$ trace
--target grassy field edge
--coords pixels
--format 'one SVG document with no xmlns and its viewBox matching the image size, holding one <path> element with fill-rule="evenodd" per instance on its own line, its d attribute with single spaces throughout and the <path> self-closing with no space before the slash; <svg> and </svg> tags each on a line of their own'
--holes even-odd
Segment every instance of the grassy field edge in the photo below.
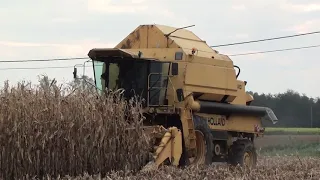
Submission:
<svg viewBox="0 0 320 180">
<path fill-rule="evenodd" d="M 263 134 L 268 135 L 320 135 L 320 128 L 282 128 L 266 127 L 265 133 Z"/>
</svg>

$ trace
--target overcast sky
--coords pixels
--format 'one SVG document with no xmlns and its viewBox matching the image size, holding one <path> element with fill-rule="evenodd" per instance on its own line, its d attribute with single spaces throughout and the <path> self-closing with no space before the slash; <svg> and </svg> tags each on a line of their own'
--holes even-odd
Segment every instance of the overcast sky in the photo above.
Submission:
<svg viewBox="0 0 320 180">
<path fill-rule="evenodd" d="M 0 51 L 1 55 L 0 60 L 18 60 L 75 57 L 86 57 L 89 50 L 93 48 L 108 47 L 113 47 L 138 26 L 142 24 L 160 24 L 178 27 L 190 25 L 197 25 L 189 29 L 210 45 L 214 45 L 302 33 L 320 30 L 320 0 L 229 0 L 199 0 L 195 1 L 187 0 L 99 0 L 31 0 L 26 1 L 10 0 L 0 0 Z M 240 79 L 248 81 L 247 89 L 256 92 L 273 93 L 284 92 L 289 88 L 316 98 L 320 95 L 320 60 L 319 56 L 320 48 L 309 49 L 245 56 L 239 56 L 231 57 L 236 65 L 241 67 Z M 71 66 L 85 62 L 82 60 L 64 62 L 16 63 L 0 63 L 0 81 L 2 82 L 7 79 L 12 83 L 22 80 L 36 81 L 38 75 L 45 74 L 55 78 L 62 83 L 72 79 L 73 68 L 57 69 L 13 70 L 3 70 L 3 68 L 26 67 Z M 320 45 L 320 34 L 260 43 L 215 48 L 221 53 L 229 55 L 234 54 L 315 45 Z M 92 76 L 92 69 L 87 67 L 86 74 Z"/>
</svg>

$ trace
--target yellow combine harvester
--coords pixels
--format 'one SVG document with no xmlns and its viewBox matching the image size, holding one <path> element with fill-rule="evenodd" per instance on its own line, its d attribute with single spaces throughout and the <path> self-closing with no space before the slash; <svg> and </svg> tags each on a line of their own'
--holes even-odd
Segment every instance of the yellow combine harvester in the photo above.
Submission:
<svg viewBox="0 0 320 180">
<path fill-rule="evenodd" d="M 144 123 L 146 133 L 158 138 L 153 151 L 153 166 L 147 165 L 146 167 L 157 167 L 162 164 L 170 164 L 178 166 L 196 164 L 209 164 L 213 162 L 227 162 L 231 164 L 252 167 L 256 166 L 257 156 L 254 145 L 254 139 L 264 133 L 260 119 L 266 118 L 274 123 L 278 121 L 272 110 L 266 107 L 258 107 L 249 105 L 253 100 L 252 96 L 246 93 L 245 89 L 247 82 L 238 79 L 240 68 L 234 65 L 232 60 L 227 56 L 219 53 L 211 48 L 202 40 L 185 28 L 177 28 L 161 25 L 140 25 L 114 48 L 91 49 L 88 55 L 93 61 L 96 88 L 103 89 L 124 89 L 124 97 L 129 98 L 137 94 L 146 100 L 143 106 L 146 119 Z"/>
</svg>

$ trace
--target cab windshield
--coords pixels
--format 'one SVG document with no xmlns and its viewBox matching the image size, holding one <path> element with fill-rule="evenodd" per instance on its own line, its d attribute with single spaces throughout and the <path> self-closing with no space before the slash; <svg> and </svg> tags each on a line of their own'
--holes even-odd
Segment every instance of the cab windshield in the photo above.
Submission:
<svg viewBox="0 0 320 180">
<path fill-rule="evenodd" d="M 98 89 L 105 90 L 105 89 L 116 90 L 122 88 L 125 90 L 124 95 L 126 98 L 130 98 L 134 96 L 139 96 L 146 100 L 148 99 L 148 103 L 152 105 L 160 104 L 158 105 L 165 104 L 165 98 L 166 90 L 168 83 L 169 63 L 148 60 L 134 59 L 133 58 L 127 59 L 111 59 L 109 58 L 102 61 L 93 61 L 93 65 L 96 85 Z"/>
</svg>

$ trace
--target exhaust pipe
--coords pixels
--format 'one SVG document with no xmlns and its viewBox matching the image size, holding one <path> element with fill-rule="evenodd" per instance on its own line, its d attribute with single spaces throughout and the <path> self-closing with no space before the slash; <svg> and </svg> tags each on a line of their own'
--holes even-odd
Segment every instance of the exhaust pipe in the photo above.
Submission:
<svg viewBox="0 0 320 180">
<path fill-rule="evenodd" d="M 255 116 L 259 117 L 264 118 L 270 121 L 275 125 L 278 121 L 277 117 L 271 109 L 267 107 L 252 106 L 242 105 L 237 105 L 222 103 L 206 101 L 194 101 L 193 96 L 190 96 L 189 99 L 188 103 L 187 103 L 191 109 L 199 113 L 213 114 L 228 115 L 234 115 L 232 114 L 240 115 L 244 115 Z"/>
</svg>

